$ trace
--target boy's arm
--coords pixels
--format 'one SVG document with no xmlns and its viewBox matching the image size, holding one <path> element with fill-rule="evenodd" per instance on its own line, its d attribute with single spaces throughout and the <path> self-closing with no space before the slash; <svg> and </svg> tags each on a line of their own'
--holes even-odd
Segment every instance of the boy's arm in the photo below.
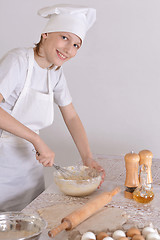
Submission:
<svg viewBox="0 0 160 240">
<path fill-rule="evenodd" d="M 55 155 L 53 151 L 49 148 L 39 136 L 39 135 L 21 123 L 0 107 L 0 129 L 2 129 L 28 141 L 32 143 L 35 149 L 40 155 L 36 154 L 36 159 L 45 166 L 52 166 L 54 161 L 54 157 Z M 2 94 L 0 94 L 0 103 L 2 102 L 3 98 Z"/>
<path fill-rule="evenodd" d="M 66 125 L 73 139 L 80 154 L 84 165 L 91 167 L 98 169 L 97 170 L 102 172 L 102 179 L 103 181 L 105 176 L 105 172 L 104 170 L 97 162 L 93 160 L 93 158 L 89 145 L 86 133 L 83 126 L 81 121 L 72 104 L 72 103 L 68 105 L 63 107 L 59 107 Z"/>
</svg>

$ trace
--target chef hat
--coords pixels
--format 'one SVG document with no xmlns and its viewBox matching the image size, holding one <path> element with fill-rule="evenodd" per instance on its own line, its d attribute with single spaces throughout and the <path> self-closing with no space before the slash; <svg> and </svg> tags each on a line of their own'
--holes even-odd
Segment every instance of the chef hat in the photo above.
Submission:
<svg viewBox="0 0 160 240">
<path fill-rule="evenodd" d="M 39 10 L 38 13 L 41 16 L 45 18 L 49 18 L 49 19 L 42 33 L 55 32 L 69 32 L 73 33 L 79 37 L 80 37 L 82 41 L 83 41 L 87 31 L 92 26 L 96 19 L 96 10 L 92 8 L 82 7 L 70 5 L 64 5 L 60 4 L 62 5 L 55 5 L 50 7 L 46 7 Z"/>
</svg>

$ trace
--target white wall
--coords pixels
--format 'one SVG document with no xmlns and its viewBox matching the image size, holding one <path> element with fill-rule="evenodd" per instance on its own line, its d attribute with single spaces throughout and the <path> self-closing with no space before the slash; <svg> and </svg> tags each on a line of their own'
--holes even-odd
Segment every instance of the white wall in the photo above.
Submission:
<svg viewBox="0 0 160 240">
<path fill-rule="evenodd" d="M 72 60 L 64 65 L 64 69 L 75 107 L 79 114 L 87 132 L 91 148 L 93 153 L 106 154 L 124 154 L 132 150 L 138 152 L 143 149 L 150 149 L 153 153 L 155 157 L 160 157 L 160 46 L 160 0 L 70 0 L 66 1 L 42 0 L 0 0 L 0 23 L 1 39 L 0 56 L 10 49 L 23 46 L 30 46 L 39 40 L 39 36 L 45 24 L 44 20 L 35 14 L 39 8 L 60 3 L 74 3 L 97 8 L 97 21 L 93 28 L 89 31 L 84 44 L 78 55 Z M 60 115 L 57 107 L 55 107 L 55 120 L 54 125 L 42 131 L 41 135 L 43 138 L 56 153 L 56 163 L 63 165 L 69 165 L 81 159 L 65 126 Z M 46 179 L 47 186 L 52 180 L 51 170 L 45 170 L 49 175 Z"/>
</svg>

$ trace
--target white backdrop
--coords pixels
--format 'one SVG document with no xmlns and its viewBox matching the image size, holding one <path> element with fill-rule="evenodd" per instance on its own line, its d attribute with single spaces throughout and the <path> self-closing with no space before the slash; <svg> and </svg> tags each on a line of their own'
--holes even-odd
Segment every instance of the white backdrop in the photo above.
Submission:
<svg viewBox="0 0 160 240">
<path fill-rule="evenodd" d="M 106 154 L 125 154 L 132 150 L 138 153 L 141 149 L 150 149 L 153 153 L 155 157 L 160 157 L 160 46 L 160 13 L 159 15 L 160 4 L 160 0 L 66 0 L 26 0 L 0 0 L 0 25 L 1 37 L 0 58 L 9 50 L 16 47 L 29 47 L 39 40 L 40 34 L 45 24 L 45 20 L 40 17 L 36 14 L 39 8 L 60 3 L 73 3 L 97 8 L 97 19 L 96 23 L 88 33 L 84 44 L 76 57 L 63 66 L 75 107 L 86 129 L 91 147 L 93 153 Z M 55 107 L 55 121 L 53 125 L 41 132 L 41 136 L 56 153 L 56 163 L 63 165 L 69 165 L 80 160 L 79 155 L 67 130 L 57 107 Z M 45 169 L 46 179 L 46 186 L 52 181 L 52 169 Z"/>
</svg>

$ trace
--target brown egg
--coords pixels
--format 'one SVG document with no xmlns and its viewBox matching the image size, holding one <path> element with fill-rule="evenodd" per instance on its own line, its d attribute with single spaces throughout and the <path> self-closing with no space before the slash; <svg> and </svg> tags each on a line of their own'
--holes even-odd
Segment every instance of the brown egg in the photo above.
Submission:
<svg viewBox="0 0 160 240">
<path fill-rule="evenodd" d="M 139 234 L 140 236 L 141 233 L 139 229 L 135 227 L 133 227 L 129 229 L 126 233 L 127 237 L 131 237 L 131 239 L 134 235 L 138 235 Z"/>
<path fill-rule="evenodd" d="M 138 234 L 136 235 L 134 235 L 132 239 L 133 240 L 145 240 L 145 239 L 142 235 Z"/>
<path fill-rule="evenodd" d="M 101 232 L 97 234 L 96 239 L 97 240 L 103 240 L 103 238 L 108 237 L 108 234 L 105 232 Z"/>
<path fill-rule="evenodd" d="M 117 239 L 119 240 L 128 240 L 128 237 L 121 237 L 119 238 Z"/>
</svg>

